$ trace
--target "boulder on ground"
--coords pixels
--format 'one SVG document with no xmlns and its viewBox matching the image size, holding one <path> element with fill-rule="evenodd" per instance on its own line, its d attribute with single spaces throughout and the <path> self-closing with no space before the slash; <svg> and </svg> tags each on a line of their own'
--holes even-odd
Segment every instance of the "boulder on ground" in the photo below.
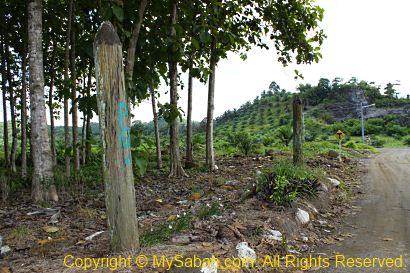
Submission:
<svg viewBox="0 0 410 273">
<path fill-rule="evenodd" d="M 329 181 L 333 187 L 338 187 L 340 185 L 340 181 L 339 181 L 336 179 L 332 178 L 328 178 Z"/>
<path fill-rule="evenodd" d="M 256 253 L 253 249 L 249 247 L 247 242 L 241 242 L 237 244 L 236 249 L 238 252 L 238 257 L 242 259 L 250 260 L 253 259 L 256 261 Z"/>
<path fill-rule="evenodd" d="M 338 156 L 340 156 L 338 152 L 334 150 L 329 150 L 328 155 L 330 157 L 336 159 L 340 157 Z"/>
<path fill-rule="evenodd" d="M 300 224 L 304 225 L 308 223 L 309 223 L 310 220 L 309 213 L 303 210 L 298 208 L 297 212 L 296 213 L 296 219 Z"/>
<path fill-rule="evenodd" d="M 11 248 L 9 246 L 5 245 L 6 246 L 2 246 L 0 249 L 0 257 L 4 257 L 11 253 Z"/>
<path fill-rule="evenodd" d="M 282 233 L 280 231 L 271 229 L 267 231 L 267 233 L 263 236 L 266 238 L 271 240 L 282 241 Z"/>
</svg>

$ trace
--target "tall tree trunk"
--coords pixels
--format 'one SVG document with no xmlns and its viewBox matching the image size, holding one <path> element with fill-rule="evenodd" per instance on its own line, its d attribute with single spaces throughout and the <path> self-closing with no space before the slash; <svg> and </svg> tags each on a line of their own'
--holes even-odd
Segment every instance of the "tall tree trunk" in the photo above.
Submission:
<svg viewBox="0 0 410 273">
<path fill-rule="evenodd" d="M 294 165 L 301 165 L 303 162 L 303 137 L 302 116 L 302 110 L 303 112 L 302 102 L 299 96 L 295 95 L 293 101 L 293 161 Z"/>
<path fill-rule="evenodd" d="M 72 30 L 71 49 L 71 62 L 70 60 L 71 68 L 71 80 L 72 82 L 71 93 L 72 109 L 71 107 L 72 117 L 72 131 L 73 141 L 72 146 L 73 154 L 74 174 L 74 178 L 75 182 L 78 182 L 78 175 L 80 168 L 80 158 L 78 144 L 78 115 L 77 92 L 77 86 L 76 79 L 77 81 L 76 66 L 75 60 L 76 58 L 76 39 L 75 32 L 76 31 Z M 74 6 L 73 8 L 73 15 L 74 13 Z"/>
<path fill-rule="evenodd" d="M 149 0 L 140 0 L 140 3 L 138 13 L 138 20 L 136 20 L 133 26 L 132 34 L 130 40 L 130 41 L 127 52 L 127 56 L 125 72 L 126 81 L 132 81 L 133 71 L 134 71 L 135 57 L 136 46 L 138 41 L 140 31 L 144 16 L 145 8 L 146 10 L 147 2 Z"/>
<path fill-rule="evenodd" d="M 24 43 L 22 58 L 22 80 L 21 103 L 21 174 L 24 181 L 27 177 L 27 126 L 26 128 L 27 122 L 27 97 L 26 93 L 27 89 L 26 75 L 27 57 L 26 50 L 26 46 Z"/>
<path fill-rule="evenodd" d="M 162 159 L 161 150 L 160 135 L 158 121 L 158 115 L 156 106 L 156 102 L 154 90 L 152 84 L 150 86 L 151 101 L 152 105 L 153 117 L 154 129 L 156 146 L 157 164 L 157 168 L 160 169 L 162 168 Z"/>
<path fill-rule="evenodd" d="M 213 127 L 214 105 L 215 79 L 216 65 L 217 61 L 216 50 L 216 40 L 215 36 L 212 36 L 211 46 L 210 63 L 210 69 L 211 71 L 209 76 L 208 89 L 208 101 L 207 116 L 206 139 L 206 161 L 210 171 L 212 171 L 216 169 L 215 163 L 215 159 L 213 137 Z"/>
<path fill-rule="evenodd" d="M 10 156 L 10 169 L 13 174 L 17 173 L 16 166 L 16 162 L 17 142 L 17 135 L 16 116 L 15 111 L 16 109 L 15 104 L 16 100 L 13 87 L 13 80 L 11 72 L 11 67 L 10 63 L 12 62 L 10 54 L 10 50 L 8 46 L 6 47 L 7 59 L 7 67 L 8 87 L 9 91 L 10 111 L 11 118 L 12 132 L 12 142 Z"/>
<path fill-rule="evenodd" d="M 92 112 L 91 110 L 87 110 L 86 117 L 86 134 L 85 153 L 85 161 L 87 164 L 90 160 L 91 154 L 91 120 Z M 91 96 L 92 75 L 92 67 L 90 63 L 87 85 L 86 94 L 89 99 Z"/>
<path fill-rule="evenodd" d="M 6 57 L 4 45 L 5 37 L 4 38 L 4 33 L 2 33 L 2 39 L 0 44 L 1 48 L 0 47 L 1 53 L 1 59 L 2 87 L 2 92 L 3 120 L 3 144 L 5 160 L 5 167 L 8 168 L 9 166 L 9 150 L 8 131 L 8 127 L 7 106 L 7 96 L 6 98 L 7 91 L 6 84 L 7 80 L 6 71 Z"/>
<path fill-rule="evenodd" d="M 193 85 L 192 66 L 192 62 L 189 69 L 188 82 L 188 97 L 187 118 L 187 122 L 186 143 L 186 157 L 185 166 L 188 167 L 192 167 L 194 162 L 193 161 L 193 154 L 192 133 L 192 98 L 193 94 L 192 93 Z"/>
<path fill-rule="evenodd" d="M 120 40 L 111 23 L 106 20 L 99 29 L 94 44 L 95 67 L 97 86 L 97 100 L 98 104 L 101 133 L 101 138 L 104 152 L 103 159 L 104 178 L 106 193 L 106 202 L 109 234 L 112 250 L 117 251 L 136 249 L 139 247 L 138 228 L 136 213 L 136 204 L 132 164 L 129 120 L 128 103 L 125 89 L 123 60 L 122 55 L 122 48 Z"/>
<path fill-rule="evenodd" d="M 32 195 L 34 202 L 40 202 L 44 200 L 48 201 L 51 196 L 53 201 L 57 201 L 57 195 L 50 195 L 49 190 L 55 189 L 53 178 L 52 158 L 47 126 L 46 111 L 44 96 L 44 82 L 42 40 L 42 0 L 30 0 L 28 4 L 28 37 L 30 80 L 30 94 L 31 126 L 31 148 L 33 160 Z"/>
<path fill-rule="evenodd" d="M 56 50 L 55 46 L 54 45 L 53 50 L 52 57 L 50 65 L 51 65 L 50 78 L 50 82 L 48 98 L 49 111 L 50 121 L 50 128 L 51 146 L 52 158 L 53 166 L 57 165 L 56 149 L 55 136 L 54 114 L 53 99 L 53 93 L 55 77 L 55 72 L 54 65 Z"/>
<path fill-rule="evenodd" d="M 182 166 L 180 155 L 179 146 L 179 125 L 178 118 L 174 117 L 170 123 L 170 177 L 178 177 L 187 176 Z M 169 75 L 170 81 L 170 104 L 174 109 L 178 109 L 178 98 L 177 87 L 178 83 L 177 80 L 178 74 L 177 65 L 177 61 L 174 57 L 177 55 L 173 46 L 170 46 L 168 54 Z M 171 3 L 171 9 L 170 32 L 171 40 L 175 39 L 176 33 L 175 26 L 177 22 L 177 1 L 173 0 Z"/>
<path fill-rule="evenodd" d="M 87 114 L 85 113 L 84 112 L 83 119 L 82 129 L 81 136 L 81 163 L 84 167 L 85 163 L 85 135 L 86 121 L 87 117 L 86 119 Z"/>
<path fill-rule="evenodd" d="M 70 137 L 69 124 L 69 93 L 68 91 L 64 93 L 63 103 L 64 105 L 64 129 L 65 151 L 65 175 L 68 180 L 71 175 L 70 157 L 71 149 Z M 73 4 L 73 0 L 70 0 L 68 10 L 68 21 L 66 37 L 65 53 L 64 72 L 64 81 L 66 90 L 68 90 L 69 80 L 69 72 L 70 58 L 69 54 L 70 52 L 70 48 L 71 28 L 72 24 Z"/>
</svg>

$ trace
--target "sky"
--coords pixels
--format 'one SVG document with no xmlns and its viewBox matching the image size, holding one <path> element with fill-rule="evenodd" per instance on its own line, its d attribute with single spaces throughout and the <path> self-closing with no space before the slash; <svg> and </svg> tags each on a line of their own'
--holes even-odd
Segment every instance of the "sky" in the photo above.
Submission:
<svg viewBox="0 0 410 273">
<path fill-rule="evenodd" d="M 215 116 L 221 115 L 225 111 L 229 109 L 238 108 L 247 101 L 251 101 L 263 91 L 268 89 L 269 84 L 273 81 L 277 82 L 281 88 L 294 93 L 298 85 L 307 83 L 316 84 L 320 78 L 332 79 L 336 77 L 341 77 L 346 81 L 354 77 L 360 80 L 372 81 L 383 88 L 387 83 L 400 81 L 400 86 L 395 87 L 403 97 L 410 93 L 410 35 L 408 29 L 410 25 L 410 0 L 318 0 L 315 2 L 325 10 L 324 21 L 320 24 L 327 36 L 321 51 L 323 58 L 317 63 L 310 65 L 292 65 L 285 68 L 277 62 L 277 57 L 273 49 L 269 51 L 257 48 L 250 51 L 247 60 L 243 61 L 236 55 L 232 54 L 218 64 L 216 74 L 215 107 Z M 206 117 L 207 86 L 195 81 L 193 95 L 193 120 L 200 121 Z M 152 118 L 150 101 L 145 101 L 132 111 L 136 119 L 149 122 Z M 187 103 L 187 89 L 181 91 L 179 105 L 185 110 Z M 160 89 L 162 95 L 160 100 L 163 104 L 169 97 L 163 93 L 169 88 L 163 85 Z M 296 68 L 305 76 L 303 80 L 294 80 L 294 74 Z M 187 75 L 182 74 L 183 80 L 187 82 Z"/>
<path fill-rule="evenodd" d="M 273 81 L 277 82 L 281 88 L 294 93 L 299 84 L 316 84 L 320 78 L 332 79 L 336 77 L 341 77 L 346 81 L 353 77 L 362 80 L 375 82 L 383 88 L 387 83 L 400 81 L 400 86 L 395 87 L 403 98 L 410 93 L 410 31 L 409 0 L 316 0 L 316 4 L 325 9 L 324 21 L 320 24 L 328 37 L 325 41 L 321 51 L 323 58 L 317 63 L 310 65 L 291 65 L 285 68 L 277 62 L 277 57 L 274 50 L 264 50 L 257 48 L 251 50 L 246 61 L 242 61 L 238 55 L 230 54 L 227 59 L 220 61 L 217 67 L 216 76 L 215 105 L 215 118 L 228 109 L 238 108 L 247 101 L 251 101 L 263 91 L 268 89 L 269 84 Z M 193 95 L 193 120 L 200 121 L 206 117 L 207 97 L 207 86 L 195 81 Z M 148 100 L 143 102 L 137 107 L 133 109 L 134 120 L 141 120 L 145 122 L 152 120 L 151 102 Z M 183 109 L 187 109 L 187 93 L 186 89 L 178 91 L 180 95 L 179 106 Z M 164 93 L 170 88 L 164 85 L 158 90 L 161 92 L 160 103 L 168 102 L 169 94 Z M 304 79 L 294 80 L 294 72 L 296 68 L 303 74 Z M 182 74 L 182 79 L 187 83 L 187 75 Z M 62 118 L 55 123 L 62 125 Z M 98 122 L 96 118 L 92 121 Z"/>
</svg>

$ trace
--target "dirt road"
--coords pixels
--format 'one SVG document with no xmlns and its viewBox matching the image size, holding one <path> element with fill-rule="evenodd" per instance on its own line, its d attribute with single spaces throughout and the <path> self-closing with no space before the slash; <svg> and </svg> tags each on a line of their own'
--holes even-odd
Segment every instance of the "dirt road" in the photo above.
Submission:
<svg viewBox="0 0 410 273">
<path fill-rule="evenodd" d="M 330 255 L 334 255 L 337 251 L 347 257 L 379 257 L 379 258 L 403 256 L 403 264 L 404 268 L 391 270 L 384 268 L 377 267 L 373 268 L 355 268 L 335 269 L 333 261 L 331 268 L 319 270 L 322 273 L 351 272 L 355 273 L 364 272 L 410 272 L 410 149 L 382 149 L 381 154 L 372 159 L 367 163 L 368 169 L 368 173 L 363 179 L 363 186 L 365 190 L 365 196 L 357 203 L 362 209 L 354 215 L 349 216 L 345 219 L 346 227 L 346 231 L 356 235 L 354 237 L 344 241 L 342 245 L 338 246 L 331 246 L 327 249 L 320 250 Z"/>
</svg>

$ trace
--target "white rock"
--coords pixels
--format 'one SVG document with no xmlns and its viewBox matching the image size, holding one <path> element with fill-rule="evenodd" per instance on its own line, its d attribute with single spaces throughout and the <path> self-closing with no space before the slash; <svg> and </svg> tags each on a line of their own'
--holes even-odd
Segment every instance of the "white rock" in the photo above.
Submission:
<svg viewBox="0 0 410 273">
<path fill-rule="evenodd" d="M 204 263 L 201 268 L 200 271 L 200 272 L 205 273 L 215 273 L 219 272 L 217 270 L 218 264 L 216 259 L 212 258 L 210 258 L 211 263 Z"/>
<path fill-rule="evenodd" d="M 306 236 L 303 236 L 302 239 L 303 242 L 308 242 L 309 240 L 310 239 Z"/>
<path fill-rule="evenodd" d="M 214 167 L 215 170 L 218 170 L 219 168 L 216 164 Z"/>
<path fill-rule="evenodd" d="M 267 231 L 269 232 L 265 235 L 265 238 L 278 241 L 282 241 L 282 234 L 281 232 L 277 230 L 271 230 L 273 229 Z"/>
<path fill-rule="evenodd" d="M 251 261 L 252 258 L 255 262 L 256 260 L 256 253 L 253 249 L 249 247 L 247 242 L 241 242 L 236 245 L 236 249 L 238 252 L 238 257 L 241 259 L 246 259 L 247 261 Z"/>
<path fill-rule="evenodd" d="M 11 248 L 8 246 L 6 245 L 0 248 L 0 256 L 4 257 L 5 256 L 7 255 L 11 252 Z"/>
<path fill-rule="evenodd" d="M 340 185 L 340 181 L 339 181 L 336 179 L 332 178 L 328 178 L 328 179 L 332 185 L 332 186 L 337 187 Z"/>
<path fill-rule="evenodd" d="M 95 237 L 105 232 L 103 231 L 98 231 L 100 232 L 95 232 L 95 233 L 85 238 L 86 241 L 90 241 Z"/>
<path fill-rule="evenodd" d="M 310 220 L 309 213 L 303 210 L 298 208 L 298 209 L 296 213 L 296 220 L 303 225 L 308 223 Z"/>
</svg>

